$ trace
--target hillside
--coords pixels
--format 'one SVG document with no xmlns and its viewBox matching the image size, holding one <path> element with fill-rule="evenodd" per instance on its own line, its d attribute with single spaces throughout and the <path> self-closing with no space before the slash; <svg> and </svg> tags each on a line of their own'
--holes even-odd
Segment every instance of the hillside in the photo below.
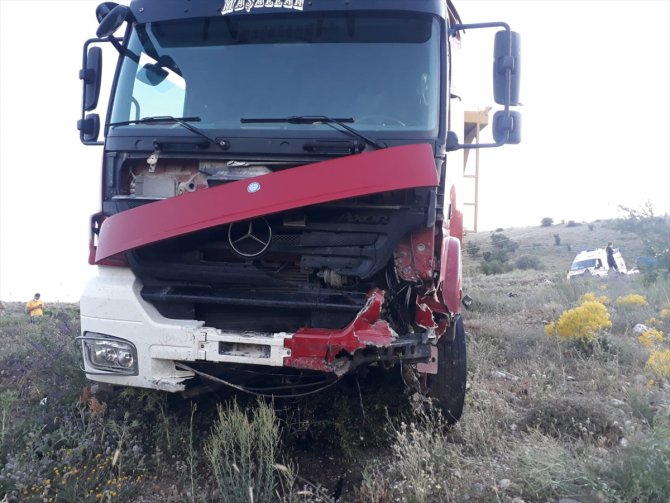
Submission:
<svg viewBox="0 0 670 503">
<path fill-rule="evenodd" d="M 477 267 L 484 252 L 492 249 L 491 234 L 500 232 L 520 245 L 514 256 L 530 255 L 539 258 L 549 273 L 566 273 L 576 254 L 580 251 L 588 249 L 604 248 L 610 240 L 615 248 L 619 248 L 629 269 L 635 266 L 636 257 L 644 254 L 644 248 L 638 237 L 634 234 L 615 229 L 612 221 L 603 220 L 590 223 L 577 223 L 576 225 L 556 224 L 546 227 L 539 226 L 531 227 L 507 228 L 497 231 L 468 232 L 464 237 L 463 243 L 464 247 L 463 264 L 465 275 L 477 273 Z M 466 251 L 470 243 L 478 246 L 480 250 L 478 257 L 471 257 Z M 556 244 L 556 234 L 560 240 L 560 245 Z"/>
<path fill-rule="evenodd" d="M 29 323 L 18 302 L 0 320 L 0 500 L 9 502 L 202 503 L 226 502 L 289 503 L 438 503 L 449 502 L 556 503 L 564 497 L 579 503 L 667 503 L 670 487 L 670 276 L 660 273 L 656 279 L 642 275 L 567 282 L 564 275 L 576 251 L 615 242 L 630 265 L 643 250 L 636 237 L 616 231 L 610 223 L 506 229 L 500 232 L 519 245 L 512 258 L 528 254 L 542 262 L 544 269 L 485 275 L 477 269 L 482 257 L 465 257 L 464 291 L 474 300 L 464 314 L 468 356 L 468 385 L 464 416 L 450 429 L 399 370 L 376 367 L 345 378 L 323 392 L 297 399 L 264 400 L 223 389 L 191 399 L 149 390 L 129 389 L 94 395 L 81 372 L 78 311 L 76 305 L 49 305 L 49 314 L 37 323 Z M 479 255 L 491 249 L 491 232 L 469 233 L 463 241 L 480 246 Z M 554 233 L 560 235 L 561 246 L 555 245 Z M 641 322 L 651 330 L 634 329 Z M 262 484 L 275 490 L 261 493 Z"/>
</svg>

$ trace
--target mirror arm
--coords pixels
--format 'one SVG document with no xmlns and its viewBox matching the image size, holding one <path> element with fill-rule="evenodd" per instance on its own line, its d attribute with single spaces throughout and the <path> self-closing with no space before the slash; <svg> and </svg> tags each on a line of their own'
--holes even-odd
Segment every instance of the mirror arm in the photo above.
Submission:
<svg viewBox="0 0 670 503">
<path fill-rule="evenodd" d="M 462 30 L 473 29 L 486 28 L 499 27 L 503 28 L 510 33 L 511 29 L 510 26 L 504 22 L 488 22 L 486 23 L 456 24 L 450 27 L 450 36 Z"/>
<path fill-rule="evenodd" d="M 460 144 L 459 142 L 457 132 L 449 131 L 447 135 L 446 150 L 448 152 L 455 151 L 461 149 L 496 148 L 505 145 L 509 137 L 509 131 L 506 132 L 505 140 L 501 142 L 493 143 L 474 143 Z"/>
<path fill-rule="evenodd" d="M 122 57 L 127 57 L 136 63 L 139 63 L 140 58 L 134 53 L 121 44 L 122 38 L 109 37 L 109 38 L 104 40 L 109 41 Z"/>
<path fill-rule="evenodd" d="M 501 139 L 493 143 L 476 143 L 460 144 L 457 133 L 448 130 L 446 145 L 447 152 L 463 149 L 496 148 L 507 144 L 510 139 L 510 133 L 513 119 L 510 111 L 511 95 L 511 85 L 507 85 L 507 98 L 504 104 L 504 113 L 507 126 Z M 449 35 L 453 36 L 468 29 L 494 28 L 497 27 L 502 28 L 508 32 L 509 45 L 508 48 L 508 55 L 502 59 L 500 69 L 506 73 L 508 80 L 511 80 L 511 74 L 514 70 L 514 64 L 515 60 L 512 56 L 512 33 L 509 24 L 504 22 L 484 22 L 486 23 L 455 24 L 449 27 Z"/>
</svg>

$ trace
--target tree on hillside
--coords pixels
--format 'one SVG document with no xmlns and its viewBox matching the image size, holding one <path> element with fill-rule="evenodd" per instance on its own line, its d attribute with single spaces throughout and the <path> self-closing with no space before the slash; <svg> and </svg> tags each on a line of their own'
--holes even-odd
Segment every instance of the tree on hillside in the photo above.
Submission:
<svg viewBox="0 0 670 503">
<path fill-rule="evenodd" d="M 620 205 L 619 208 L 625 214 L 623 218 L 615 222 L 615 226 L 620 230 L 630 232 L 638 236 L 644 246 L 645 252 L 651 256 L 657 259 L 659 267 L 666 269 L 670 271 L 670 217 L 666 216 L 656 216 L 653 211 L 652 204 L 648 201 L 639 209 L 635 209 Z"/>
<path fill-rule="evenodd" d="M 495 232 L 490 237 L 492 245 L 492 249 L 483 253 L 483 260 L 480 265 L 482 272 L 487 275 L 504 273 L 512 270 L 515 267 L 509 263 L 509 254 L 513 254 L 519 247 L 519 243 L 512 240 L 504 234 Z"/>
</svg>

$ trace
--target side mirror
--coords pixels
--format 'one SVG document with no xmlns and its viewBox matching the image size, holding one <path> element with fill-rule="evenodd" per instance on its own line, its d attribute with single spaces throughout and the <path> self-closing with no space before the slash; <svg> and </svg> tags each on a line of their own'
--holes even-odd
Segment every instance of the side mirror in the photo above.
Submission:
<svg viewBox="0 0 670 503">
<path fill-rule="evenodd" d="M 99 38 L 105 38 L 109 37 L 128 19 L 131 14 L 129 7 L 122 5 L 117 5 L 103 17 L 96 32 L 96 36 Z M 101 4 L 96 11 L 96 16 L 100 10 L 101 15 L 104 14 L 105 9 Z"/>
<path fill-rule="evenodd" d="M 518 144 L 521 140 L 521 115 L 519 112 L 511 111 L 498 111 L 494 113 L 493 122 L 493 137 L 496 144 Z"/>
<path fill-rule="evenodd" d="M 77 128 L 80 132 L 80 139 L 82 143 L 87 143 L 96 142 L 98 138 L 100 129 L 100 119 L 98 114 L 87 114 L 85 119 L 81 119 L 77 121 Z"/>
<path fill-rule="evenodd" d="M 100 90 L 102 69 L 102 49 L 99 47 L 91 47 L 88 51 L 84 65 L 85 67 L 80 71 L 79 75 L 80 79 L 84 81 L 83 100 L 83 107 L 86 112 L 95 109 L 97 106 Z"/>
<path fill-rule="evenodd" d="M 516 32 L 504 30 L 496 33 L 494 47 L 493 79 L 494 85 L 494 99 L 496 103 L 504 105 L 513 106 L 519 105 L 520 69 L 520 35 Z"/>
<path fill-rule="evenodd" d="M 95 12 L 98 23 L 101 23 L 104 18 L 116 7 L 120 4 L 113 2 L 104 2 L 99 4 Z"/>
</svg>

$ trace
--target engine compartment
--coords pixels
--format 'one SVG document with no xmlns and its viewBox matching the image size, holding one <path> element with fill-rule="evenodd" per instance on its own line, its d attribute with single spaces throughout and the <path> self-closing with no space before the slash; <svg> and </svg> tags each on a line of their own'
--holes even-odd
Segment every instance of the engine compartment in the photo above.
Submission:
<svg viewBox="0 0 670 503">
<path fill-rule="evenodd" d="M 118 177 L 119 181 L 113 199 L 142 199 L 157 200 L 182 195 L 233 181 L 237 181 L 271 173 L 276 170 L 294 167 L 294 163 L 279 163 L 232 160 L 222 161 L 213 161 L 207 160 L 201 161 L 170 159 L 158 159 L 155 153 L 145 161 L 138 159 L 127 161 L 119 171 Z"/>
<path fill-rule="evenodd" d="M 434 231 L 422 235 L 421 249 L 429 251 L 422 278 L 402 271 L 411 252 L 408 236 L 435 225 L 436 195 L 435 186 L 413 186 L 418 178 L 407 161 L 417 162 L 416 151 L 428 154 L 420 163 L 425 181 L 435 178 L 434 163 L 429 148 L 416 146 L 403 147 L 408 154 L 404 163 L 398 161 L 398 154 L 386 150 L 318 162 L 274 160 L 197 159 L 153 153 L 147 158 L 117 158 L 107 186 L 106 211 L 128 220 L 118 231 L 124 240 L 126 229 L 141 225 L 149 233 L 155 233 L 149 222 L 166 227 L 187 212 L 207 223 L 209 214 L 240 214 L 240 205 L 249 205 L 253 196 L 255 217 L 226 219 L 221 225 L 206 224 L 191 232 L 181 232 L 126 250 L 125 259 L 142 283 L 141 296 L 167 318 L 203 320 L 210 327 L 231 331 L 290 332 L 303 328 L 342 329 L 363 309 L 369 292 L 378 288 L 387 295 L 383 317 L 401 334 L 412 330 L 417 289 L 425 292 L 424 281 L 432 282 Z M 388 177 L 404 189 L 367 191 L 369 184 L 380 184 L 380 171 L 395 168 L 395 176 Z M 339 184 L 348 192 L 353 183 L 361 185 L 363 194 L 339 199 L 334 185 Z M 310 204 L 290 203 L 292 193 L 298 201 L 308 201 L 319 193 L 328 194 L 325 201 Z M 279 212 L 272 198 L 272 191 L 286 202 Z M 125 217 L 127 209 L 133 215 L 146 208 L 140 217 Z M 182 201 L 178 210 L 170 201 Z"/>
</svg>

